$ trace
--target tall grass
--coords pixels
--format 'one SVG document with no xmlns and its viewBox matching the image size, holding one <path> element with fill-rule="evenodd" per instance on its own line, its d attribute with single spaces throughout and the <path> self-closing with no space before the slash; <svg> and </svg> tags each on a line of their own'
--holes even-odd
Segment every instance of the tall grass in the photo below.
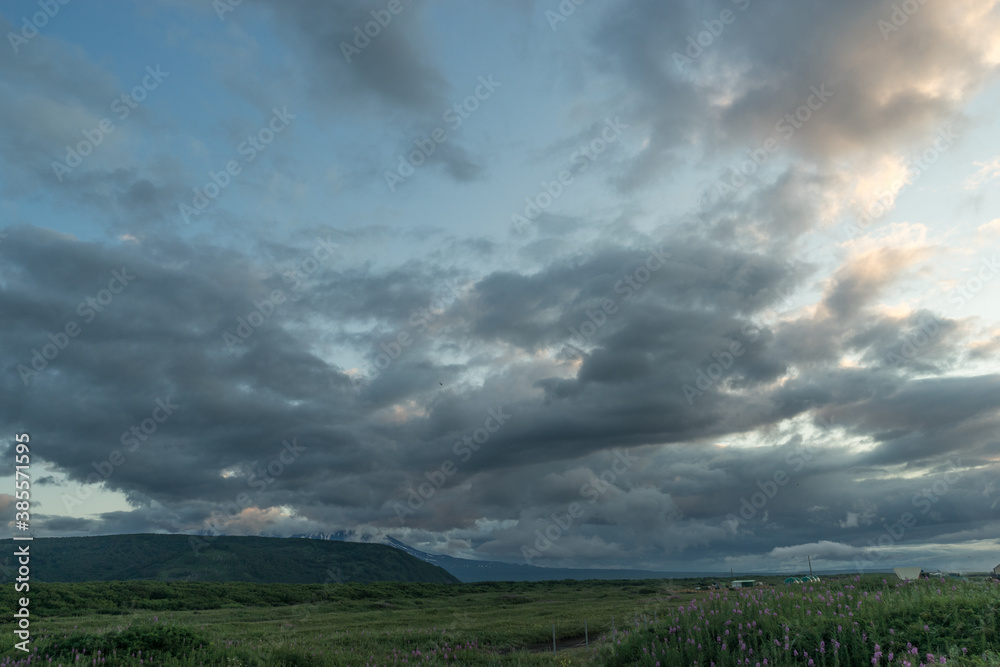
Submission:
<svg viewBox="0 0 1000 667">
<path fill-rule="evenodd" d="M 54 665 L 162 665 L 169 667 L 222 664 L 228 667 L 424 665 L 502 666 L 529 665 L 717 665 L 891 666 L 943 664 L 999 666 L 1000 585 L 939 580 L 895 584 L 878 575 L 829 582 L 728 591 L 690 591 L 690 582 L 549 582 L 431 586 L 423 584 L 304 586 L 229 584 L 205 588 L 171 585 L 171 598 L 142 599 L 143 587 L 111 586 L 98 600 L 79 597 L 92 589 L 80 584 L 39 584 L 33 598 L 31 655 L 12 650 L 11 618 L 0 620 L 11 641 L 0 647 L 0 667 Z M 581 643 L 585 618 L 589 628 L 590 649 L 568 647 Z M 553 622 L 561 648 L 555 657 L 550 651 Z M 139 609 L 145 605 L 158 607 L 168 601 L 173 610 Z"/>
<path fill-rule="evenodd" d="M 997 649 L 1000 617 L 1000 586 L 996 583 L 964 582 L 942 579 L 893 583 L 880 577 L 858 577 L 842 583 L 802 584 L 711 593 L 705 601 L 694 600 L 662 619 L 656 627 L 637 627 L 618 633 L 600 654 L 607 665 L 703 665 L 715 667 L 771 665 L 843 666 L 884 665 L 914 667 L 934 664 L 973 665 L 990 664 Z"/>
</svg>

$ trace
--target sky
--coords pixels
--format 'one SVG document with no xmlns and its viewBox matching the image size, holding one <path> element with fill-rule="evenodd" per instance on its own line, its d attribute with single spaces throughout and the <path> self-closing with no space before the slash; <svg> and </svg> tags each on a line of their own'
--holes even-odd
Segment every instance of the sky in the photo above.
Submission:
<svg viewBox="0 0 1000 667">
<path fill-rule="evenodd" d="M 995 0 L 826 2 L 587 0 L 156 0 L 146 3 L 11 0 L 0 11 L 0 338 L 0 422 L 5 460 L 0 501 L 14 534 L 14 434 L 30 434 L 31 532 L 42 537 L 144 532 L 284 536 L 345 530 L 392 537 L 431 553 L 550 566 L 643 568 L 672 571 L 802 571 L 807 567 L 862 571 L 903 565 L 980 572 L 1000 563 L 1000 262 L 1000 3 Z"/>
</svg>

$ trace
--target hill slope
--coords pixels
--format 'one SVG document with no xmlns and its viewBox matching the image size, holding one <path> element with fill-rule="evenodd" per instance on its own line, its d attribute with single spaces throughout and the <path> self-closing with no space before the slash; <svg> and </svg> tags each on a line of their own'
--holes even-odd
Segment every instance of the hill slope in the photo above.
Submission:
<svg viewBox="0 0 1000 667">
<path fill-rule="evenodd" d="M 715 576 L 719 573 L 689 572 L 667 572 L 631 569 L 563 568 L 494 561 L 479 561 L 423 552 L 393 538 L 380 538 L 350 530 L 343 530 L 331 533 L 300 534 L 293 536 L 321 540 L 345 541 L 351 543 L 384 543 L 408 553 L 425 562 L 441 567 L 464 583 L 495 581 L 546 581 L 572 579 L 579 580 L 635 580 Z"/>
<path fill-rule="evenodd" d="M 308 583 L 398 581 L 404 582 L 459 583 L 456 578 L 441 568 L 386 545 L 313 540 L 257 537 L 197 537 L 188 535 L 129 534 L 89 537 L 40 538 L 17 545 L 30 544 L 31 580 L 42 582 L 71 582 L 133 580 L 281 583 Z M 13 540 L 0 540 L 4 554 L 14 553 Z M 5 569 L 5 580 L 10 581 L 17 566 Z"/>
</svg>

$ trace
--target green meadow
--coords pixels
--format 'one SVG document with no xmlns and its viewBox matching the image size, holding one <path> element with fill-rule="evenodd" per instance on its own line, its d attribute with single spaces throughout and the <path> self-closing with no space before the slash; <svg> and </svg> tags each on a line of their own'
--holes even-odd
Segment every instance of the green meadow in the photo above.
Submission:
<svg viewBox="0 0 1000 667">
<path fill-rule="evenodd" d="M 529 582 L 464 584 L 383 583 L 326 585 L 178 582 L 113 582 L 31 585 L 31 654 L 14 650 L 13 618 L 3 619 L 6 641 L 0 654 L 0 665 L 204 665 L 285 666 L 435 664 L 474 665 L 756 665 L 919 665 L 924 664 L 999 665 L 1000 585 L 952 580 L 901 583 L 883 575 L 830 579 L 817 584 L 784 586 L 777 577 L 761 588 L 737 590 L 693 590 L 709 581 L 686 580 Z M 14 609 L 14 591 L 9 583 L 2 588 L 7 609 Z M 557 654 L 552 653 L 552 624 L 556 628 Z M 590 645 L 584 647 L 586 621 Z"/>
<path fill-rule="evenodd" d="M 599 651 L 601 665 L 711 665 L 719 667 L 738 665 L 781 665 L 836 666 L 891 665 L 901 667 L 1000 665 L 1000 584 L 994 580 L 965 581 L 949 578 L 901 582 L 890 576 L 845 577 L 827 582 L 793 584 L 715 592 L 666 613 L 656 627 L 627 629 Z"/>
</svg>

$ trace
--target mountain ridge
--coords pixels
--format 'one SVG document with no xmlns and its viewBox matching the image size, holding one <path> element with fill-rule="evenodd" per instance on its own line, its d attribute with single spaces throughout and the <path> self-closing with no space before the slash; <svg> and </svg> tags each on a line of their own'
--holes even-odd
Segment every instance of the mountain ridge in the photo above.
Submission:
<svg viewBox="0 0 1000 667">
<path fill-rule="evenodd" d="M 291 537 L 321 540 L 387 544 L 419 559 L 442 568 L 464 583 L 476 583 L 486 581 L 542 581 L 572 579 L 652 579 L 719 576 L 719 573 L 696 572 L 664 572 L 636 569 L 563 568 L 494 561 L 480 561 L 424 552 L 391 537 L 380 538 L 372 535 L 351 530 L 341 530 L 328 533 L 309 533 L 297 534 Z"/>
<path fill-rule="evenodd" d="M 710 578 L 722 580 L 731 578 L 730 572 L 710 571 L 657 571 L 638 569 L 571 568 L 551 567 L 496 561 L 480 561 L 424 552 L 389 536 L 381 537 L 348 529 L 325 533 L 307 533 L 297 534 L 291 537 L 321 540 L 385 544 L 406 552 L 419 559 L 444 569 L 464 583 L 475 583 L 487 581 L 544 581 L 570 579 L 582 580 L 591 579 L 613 580 Z M 735 578 L 752 578 L 756 576 L 800 576 L 807 572 L 781 569 L 772 571 L 738 572 Z M 855 570 L 833 569 L 815 569 L 817 575 L 830 575 L 853 574 Z M 892 573 L 890 568 L 865 570 L 871 573 Z"/>
<path fill-rule="evenodd" d="M 76 537 L 39 537 L 17 545 L 29 545 L 32 581 L 47 582 L 128 581 L 133 580 L 277 583 L 369 583 L 380 581 L 439 583 L 459 583 L 458 579 L 442 568 L 387 545 L 256 536 L 200 536 L 184 534 L 135 534 Z M 3 569 L 3 581 L 12 581 L 18 565 L 11 563 L 9 557 Z M 14 539 L 1 540 L 6 555 L 14 552 Z"/>
</svg>

